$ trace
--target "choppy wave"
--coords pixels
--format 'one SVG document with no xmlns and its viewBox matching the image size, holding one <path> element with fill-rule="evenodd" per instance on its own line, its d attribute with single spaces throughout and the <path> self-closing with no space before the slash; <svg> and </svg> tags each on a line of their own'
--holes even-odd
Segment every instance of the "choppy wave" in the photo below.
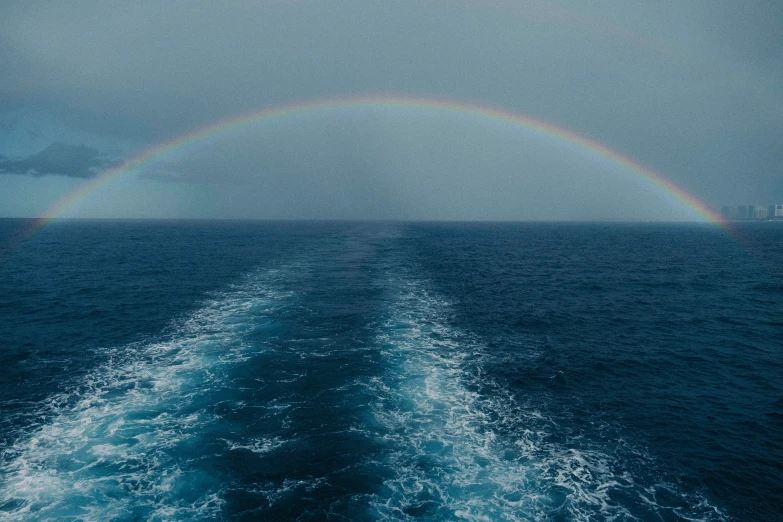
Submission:
<svg viewBox="0 0 783 522">
<path fill-rule="evenodd" d="M 312 519 L 573 521 L 651 520 L 726 520 L 724 515 L 695 490 L 681 487 L 643 448 L 595 425 L 580 431 L 564 426 L 561 418 L 522 395 L 501 376 L 490 373 L 498 358 L 480 337 L 461 327 L 452 307 L 417 270 L 378 260 L 371 275 L 347 273 L 374 253 L 362 250 L 354 259 L 346 259 L 303 277 L 303 266 L 253 272 L 236 285 L 214 296 L 156 340 L 114 349 L 107 363 L 93 371 L 79 388 L 53 397 L 38 411 L 42 421 L 3 451 L 0 467 L 0 520 L 177 520 L 283 518 L 291 514 Z M 514 358 L 535 360 L 537 347 L 514 349 Z M 341 309 L 341 298 L 357 301 Z M 334 289 L 336 283 L 355 285 Z"/>
<path fill-rule="evenodd" d="M 579 437 L 568 437 L 556 421 L 529 404 L 483 370 L 486 358 L 491 356 L 480 340 L 452 325 L 450 305 L 425 283 L 402 273 L 390 279 L 389 290 L 393 295 L 389 316 L 376 339 L 390 364 L 389 374 L 372 382 L 377 399 L 373 409 L 376 421 L 384 428 L 379 433 L 386 446 L 385 461 L 391 473 L 372 503 L 378 519 L 485 520 L 700 520 L 707 521 L 726 520 L 725 516 L 701 496 L 684 492 L 675 484 L 662 479 L 652 458 L 622 441 L 606 441 L 603 446 Z"/>
<path fill-rule="evenodd" d="M 3 452 L 0 485 L 0 518 L 11 520 L 154 520 L 209 519 L 220 514 L 223 504 L 220 477 L 198 469 L 201 444 L 221 418 L 211 406 L 229 385 L 224 373 L 265 347 L 245 341 L 248 335 L 273 326 L 275 308 L 292 295 L 275 291 L 275 283 L 287 276 L 282 269 L 254 273 L 239 284 L 207 301 L 200 309 L 175 324 L 165 340 L 115 349 L 108 363 L 90 373 L 85 383 L 76 390 L 51 398 L 39 414 L 47 420 L 31 434 L 23 435 Z M 247 447 L 256 452 L 275 445 L 275 441 L 251 441 Z"/>
</svg>

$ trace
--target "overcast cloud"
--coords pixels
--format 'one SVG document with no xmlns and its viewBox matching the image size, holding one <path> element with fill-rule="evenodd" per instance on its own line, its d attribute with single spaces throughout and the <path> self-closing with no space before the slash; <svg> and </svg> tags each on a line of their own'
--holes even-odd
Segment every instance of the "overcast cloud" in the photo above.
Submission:
<svg viewBox="0 0 783 522">
<path fill-rule="evenodd" d="M 710 205 L 783 202 L 783 3 L 762 1 L 660 2 L 364 1 L 127 2 L 3 2 L 0 6 L 0 201 L 0 216 L 34 216 L 78 186 L 56 177 L 86 178 L 107 165 L 103 157 L 129 157 L 174 137 L 233 116 L 275 105 L 324 98 L 383 94 L 458 100 L 528 115 L 582 135 L 643 163 Z M 357 110 L 325 117 L 299 117 L 244 129 L 194 146 L 150 165 L 73 209 L 72 215 L 139 217 L 265 217 L 501 219 L 683 219 L 690 216 L 663 195 L 624 172 L 573 147 L 479 119 L 453 119 L 433 113 L 391 110 L 367 115 Z"/>
</svg>

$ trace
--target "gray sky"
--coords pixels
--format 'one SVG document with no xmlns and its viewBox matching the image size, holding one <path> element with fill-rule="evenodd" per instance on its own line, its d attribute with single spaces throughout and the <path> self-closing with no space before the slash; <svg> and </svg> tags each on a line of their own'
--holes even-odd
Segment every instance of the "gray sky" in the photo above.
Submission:
<svg viewBox="0 0 783 522">
<path fill-rule="evenodd" d="M 129 2 L 83 1 L 47 2 L 5 0 L 0 11 L 0 217 L 34 217 L 108 167 L 168 140 L 225 118 L 280 104 L 362 95 L 393 95 L 453 100 L 494 107 L 545 121 L 600 143 L 651 168 L 709 205 L 783 202 L 783 3 L 778 1 L 645 2 L 615 1 L 357 1 Z M 107 185 L 70 209 L 68 216 L 156 217 L 486 219 L 689 219 L 694 215 L 627 171 L 567 144 L 498 122 L 428 111 L 390 108 L 379 111 L 348 110 L 272 121 L 238 130 L 189 147 Z"/>
</svg>

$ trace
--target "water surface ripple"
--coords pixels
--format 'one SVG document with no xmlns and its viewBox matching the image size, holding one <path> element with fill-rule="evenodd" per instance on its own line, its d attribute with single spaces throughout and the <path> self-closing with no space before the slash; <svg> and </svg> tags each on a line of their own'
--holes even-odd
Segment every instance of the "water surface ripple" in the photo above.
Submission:
<svg viewBox="0 0 783 522">
<path fill-rule="evenodd" d="M 0 520 L 476 520 L 570 521 L 783 520 L 783 370 L 781 328 L 783 265 L 773 254 L 783 246 L 781 223 L 748 224 L 736 232 L 741 241 L 703 225 L 305 223 L 64 221 L 46 228 L 0 262 Z M 0 242 L 28 224 L 22 220 L 1 220 Z"/>
</svg>

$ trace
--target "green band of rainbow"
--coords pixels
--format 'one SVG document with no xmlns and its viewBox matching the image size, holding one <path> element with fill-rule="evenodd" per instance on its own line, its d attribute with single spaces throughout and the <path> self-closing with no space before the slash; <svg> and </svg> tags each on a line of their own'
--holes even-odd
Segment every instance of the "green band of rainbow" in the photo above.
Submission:
<svg viewBox="0 0 783 522">
<path fill-rule="evenodd" d="M 100 188 L 125 174 L 141 168 L 182 148 L 228 131 L 250 125 L 317 111 L 333 111 L 349 108 L 417 108 L 469 115 L 490 119 L 518 126 L 572 144 L 585 151 L 614 163 L 660 189 L 691 210 L 704 221 L 727 227 L 723 220 L 695 197 L 662 176 L 619 153 L 605 146 L 562 128 L 522 115 L 468 103 L 425 98 L 382 96 L 354 97 L 308 101 L 300 103 L 270 107 L 217 122 L 153 147 L 113 168 L 104 171 L 76 190 L 68 194 L 51 207 L 26 230 L 19 241 L 30 236 Z"/>
</svg>

